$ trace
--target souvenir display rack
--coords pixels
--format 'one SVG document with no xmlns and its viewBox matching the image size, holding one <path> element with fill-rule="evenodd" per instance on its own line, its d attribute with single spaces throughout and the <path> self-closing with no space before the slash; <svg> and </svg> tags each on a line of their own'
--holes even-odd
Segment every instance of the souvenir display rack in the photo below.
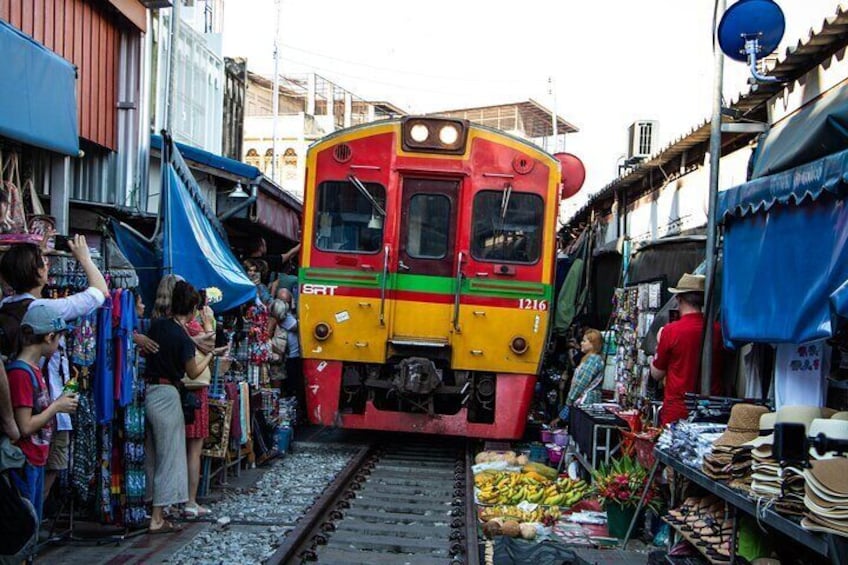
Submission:
<svg viewBox="0 0 848 565">
<path fill-rule="evenodd" d="M 647 333 L 661 304 L 662 292 L 662 282 L 656 281 L 616 289 L 614 296 L 615 308 L 612 328 L 616 335 L 615 376 L 615 387 L 617 402 L 625 409 L 634 407 L 641 408 L 647 396 L 652 357 L 648 356 L 640 347 L 642 339 Z"/>
</svg>

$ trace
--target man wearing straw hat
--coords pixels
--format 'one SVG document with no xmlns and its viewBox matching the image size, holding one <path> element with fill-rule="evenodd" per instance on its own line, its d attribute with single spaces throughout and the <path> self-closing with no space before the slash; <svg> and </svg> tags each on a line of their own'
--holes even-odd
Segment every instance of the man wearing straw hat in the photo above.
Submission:
<svg viewBox="0 0 848 565">
<path fill-rule="evenodd" d="M 704 303 L 704 276 L 686 273 L 681 277 L 676 288 L 669 288 L 669 292 L 677 296 L 680 314 L 680 319 L 665 326 L 659 332 L 656 354 L 651 365 L 651 374 L 657 380 L 665 379 L 663 406 L 660 415 L 661 424 L 664 425 L 688 417 L 688 412 L 684 400 L 686 393 L 696 392 L 699 383 L 702 345 L 702 335 L 705 322 L 705 318 L 701 310 Z M 718 355 L 714 355 L 713 366 L 714 370 L 711 389 L 714 395 L 721 395 L 721 382 L 715 376 L 720 374 L 721 363 Z M 720 330 L 716 324 L 713 344 L 716 352 L 720 351 L 721 345 Z"/>
</svg>

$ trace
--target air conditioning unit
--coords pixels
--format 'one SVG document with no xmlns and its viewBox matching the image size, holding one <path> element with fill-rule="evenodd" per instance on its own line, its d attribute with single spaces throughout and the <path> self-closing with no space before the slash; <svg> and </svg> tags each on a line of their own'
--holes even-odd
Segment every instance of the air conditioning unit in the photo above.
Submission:
<svg viewBox="0 0 848 565">
<path fill-rule="evenodd" d="M 656 152 L 658 148 L 658 121 L 652 120 L 640 120 L 633 123 L 628 129 L 628 160 L 635 158 L 642 159 L 646 158 Z"/>
</svg>

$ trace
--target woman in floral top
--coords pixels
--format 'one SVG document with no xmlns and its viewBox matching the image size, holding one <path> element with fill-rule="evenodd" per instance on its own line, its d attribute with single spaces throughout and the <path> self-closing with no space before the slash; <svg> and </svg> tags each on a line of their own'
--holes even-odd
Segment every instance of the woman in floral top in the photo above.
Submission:
<svg viewBox="0 0 848 565">
<path fill-rule="evenodd" d="M 574 405 L 586 405 L 601 402 L 601 385 L 604 374 L 604 359 L 601 353 L 603 346 L 603 339 L 601 333 L 594 329 L 587 329 L 584 333 L 580 346 L 583 356 L 580 363 L 575 371 L 565 405 L 560 412 L 558 417 L 551 425 L 555 425 L 562 421 L 567 422 L 570 407 Z"/>
</svg>

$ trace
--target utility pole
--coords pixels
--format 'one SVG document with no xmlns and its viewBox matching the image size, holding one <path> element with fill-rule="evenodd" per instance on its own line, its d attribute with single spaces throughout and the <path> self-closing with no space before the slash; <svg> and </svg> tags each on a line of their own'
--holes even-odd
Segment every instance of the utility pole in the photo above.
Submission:
<svg viewBox="0 0 848 565">
<path fill-rule="evenodd" d="M 552 154 L 558 152 L 558 132 L 557 113 L 556 90 L 552 77 L 548 77 L 548 93 L 553 97 L 552 120 L 553 148 Z"/>
<path fill-rule="evenodd" d="M 274 45 L 273 58 L 274 56 L 274 66 L 272 111 L 273 115 L 272 122 L 272 150 L 271 177 L 274 182 L 277 182 L 277 133 L 279 106 L 279 36 L 280 26 L 281 0 L 275 0 L 275 22 Z"/>
<path fill-rule="evenodd" d="M 715 292 L 715 279 L 717 256 L 717 228 L 716 223 L 719 176 L 719 165 L 721 154 L 721 115 L 723 84 L 723 69 L 724 55 L 721 49 L 714 49 L 714 87 L 710 142 L 710 172 L 706 253 L 705 308 L 705 329 L 702 356 L 702 369 L 700 391 L 701 395 L 709 395 L 712 376 L 714 335 L 713 328 L 716 307 Z M 716 5 L 715 23 L 720 21 L 726 7 L 726 0 L 717 0 Z M 717 33 L 717 27 L 712 33 Z"/>
<path fill-rule="evenodd" d="M 180 29 L 181 10 L 182 0 L 174 0 L 171 12 L 171 17 L 169 35 L 169 54 L 168 69 L 167 92 L 165 128 L 173 136 L 175 118 L 176 82 L 176 70 L 178 59 L 178 48 Z"/>
</svg>

